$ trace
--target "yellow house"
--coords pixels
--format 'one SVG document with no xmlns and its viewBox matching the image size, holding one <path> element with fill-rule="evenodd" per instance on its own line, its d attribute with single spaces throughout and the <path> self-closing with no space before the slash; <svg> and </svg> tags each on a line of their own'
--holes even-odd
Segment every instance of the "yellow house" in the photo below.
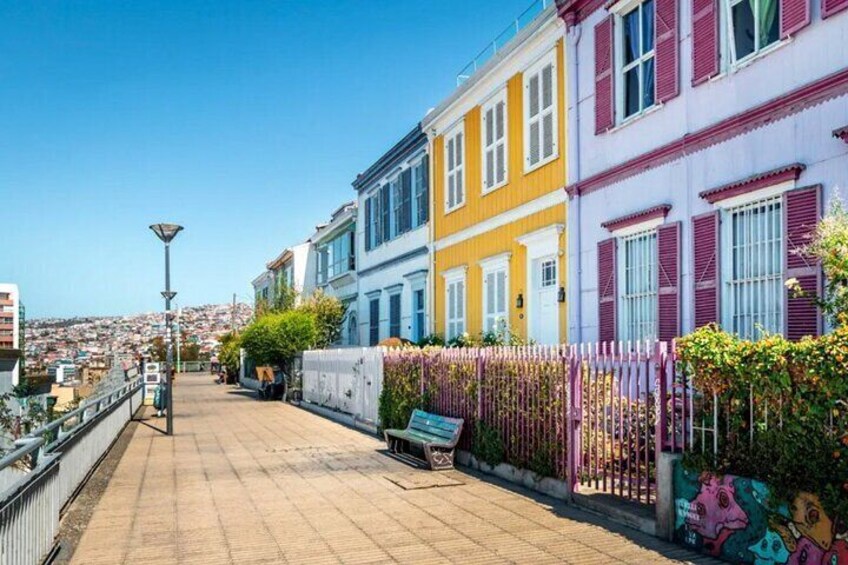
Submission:
<svg viewBox="0 0 848 565">
<path fill-rule="evenodd" d="M 565 191 L 566 119 L 563 27 L 553 3 L 465 81 L 421 123 L 429 138 L 432 158 L 431 287 L 435 331 L 450 339 L 465 332 L 473 334 L 507 328 L 511 332 L 544 344 L 566 341 Z"/>
</svg>

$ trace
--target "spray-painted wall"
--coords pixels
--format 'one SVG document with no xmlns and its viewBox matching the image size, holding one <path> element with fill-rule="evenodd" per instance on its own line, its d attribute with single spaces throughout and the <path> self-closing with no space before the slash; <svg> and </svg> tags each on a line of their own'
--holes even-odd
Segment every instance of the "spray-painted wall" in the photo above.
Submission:
<svg viewBox="0 0 848 565">
<path fill-rule="evenodd" d="M 718 476 L 686 470 L 682 464 L 676 463 L 674 477 L 675 519 L 675 539 L 683 544 L 733 563 L 751 563 L 757 565 L 837 565 L 848 562 L 848 532 L 844 523 L 826 513 L 816 495 L 801 492 L 791 503 L 780 502 L 773 498 L 767 483 L 733 475 Z"/>
</svg>

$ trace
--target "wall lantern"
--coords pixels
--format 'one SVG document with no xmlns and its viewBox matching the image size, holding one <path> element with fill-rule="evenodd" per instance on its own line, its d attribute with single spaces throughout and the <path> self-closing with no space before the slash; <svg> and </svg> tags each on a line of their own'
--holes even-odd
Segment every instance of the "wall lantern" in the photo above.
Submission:
<svg viewBox="0 0 848 565">
<path fill-rule="evenodd" d="M 564 303 L 566 299 L 565 290 L 564 286 L 560 286 L 558 292 L 557 298 L 559 303 Z"/>
<path fill-rule="evenodd" d="M 516 308 L 519 309 L 523 308 L 524 304 L 523 294 L 519 293 L 516 300 Z"/>
</svg>

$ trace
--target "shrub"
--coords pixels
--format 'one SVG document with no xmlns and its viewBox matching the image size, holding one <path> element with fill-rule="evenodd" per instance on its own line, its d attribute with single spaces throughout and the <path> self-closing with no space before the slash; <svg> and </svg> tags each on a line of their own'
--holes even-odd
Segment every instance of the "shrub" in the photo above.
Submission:
<svg viewBox="0 0 848 565">
<path fill-rule="evenodd" d="M 417 345 L 420 347 L 427 347 L 444 346 L 445 342 L 444 338 L 439 334 L 434 334 L 436 333 L 425 336 L 418 341 Z"/>
<path fill-rule="evenodd" d="M 493 467 L 499 464 L 505 460 L 505 448 L 499 432 L 494 428 L 481 421 L 476 421 L 475 426 L 474 433 L 472 437 L 472 452 L 477 459 L 482 461 Z"/>
<path fill-rule="evenodd" d="M 295 310 L 291 310 L 286 312 L 266 314 L 247 327 L 241 335 L 240 343 L 253 362 L 259 365 L 275 365 L 284 367 L 300 352 L 315 347 L 318 336 L 314 316 L 309 313 Z"/>
<path fill-rule="evenodd" d="M 380 395 L 378 411 L 382 429 L 401 429 L 405 428 L 414 409 L 424 409 L 426 405 L 426 399 L 421 393 L 421 382 L 422 356 L 426 354 L 419 351 L 409 350 L 395 353 L 395 362 L 384 363 L 384 376 L 383 388 Z"/>
<path fill-rule="evenodd" d="M 238 333 L 234 332 L 229 332 L 219 337 L 220 347 L 218 354 L 219 362 L 226 367 L 227 374 L 231 377 L 235 377 L 238 373 L 240 369 L 240 353 L 241 343 Z"/>
<path fill-rule="evenodd" d="M 297 311 L 308 313 L 314 317 L 316 332 L 316 340 L 313 347 L 320 349 L 325 349 L 339 340 L 346 309 L 337 298 L 326 295 L 320 290 L 316 290 L 314 294 L 299 307 Z"/>
<path fill-rule="evenodd" d="M 714 408 L 712 398 L 715 394 L 718 410 L 719 441 L 717 454 L 713 457 L 711 436 L 707 435 L 707 445 L 699 446 L 705 453 L 687 456 L 687 465 L 721 474 L 731 473 L 765 481 L 779 500 L 790 501 L 800 490 L 820 495 L 827 510 L 835 515 L 848 516 L 848 368 L 848 327 L 842 326 L 826 336 L 790 342 L 779 336 L 768 335 L 756 342 L 741 340 L 724 332 L 715 326 L 706 326 L 678 341 L 678 350 L 681 370 L 692 377 L 694 386 L 702 392 L 708 410 Z"/>
</svg>

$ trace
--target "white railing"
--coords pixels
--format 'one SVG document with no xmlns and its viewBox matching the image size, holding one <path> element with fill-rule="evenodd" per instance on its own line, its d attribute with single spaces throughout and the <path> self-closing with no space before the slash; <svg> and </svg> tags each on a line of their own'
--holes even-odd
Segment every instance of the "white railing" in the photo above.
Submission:
<svg viewBox="0 0 848 565">
<path fill-rule="evenodd" d="M 43 562 L 54 547 L 61 512 L 121 432 L 143 401 L 143 387 L 140 379 L 135 379 L 85 401 L 81 406 L 31 433 L 16 442 L 16 449 L 0 460 L 0 565 L 25 565 Z"/>
<path fill-rule="evenodd" d="M 378 406 L 383 380 L 383 348 L 350 348 L 313 351 L 306 351 L 303 355 L 303 400 L 312 404 L 351 415 L 357 420 L 374 425 L 379 423 Z"/>
</svg>

